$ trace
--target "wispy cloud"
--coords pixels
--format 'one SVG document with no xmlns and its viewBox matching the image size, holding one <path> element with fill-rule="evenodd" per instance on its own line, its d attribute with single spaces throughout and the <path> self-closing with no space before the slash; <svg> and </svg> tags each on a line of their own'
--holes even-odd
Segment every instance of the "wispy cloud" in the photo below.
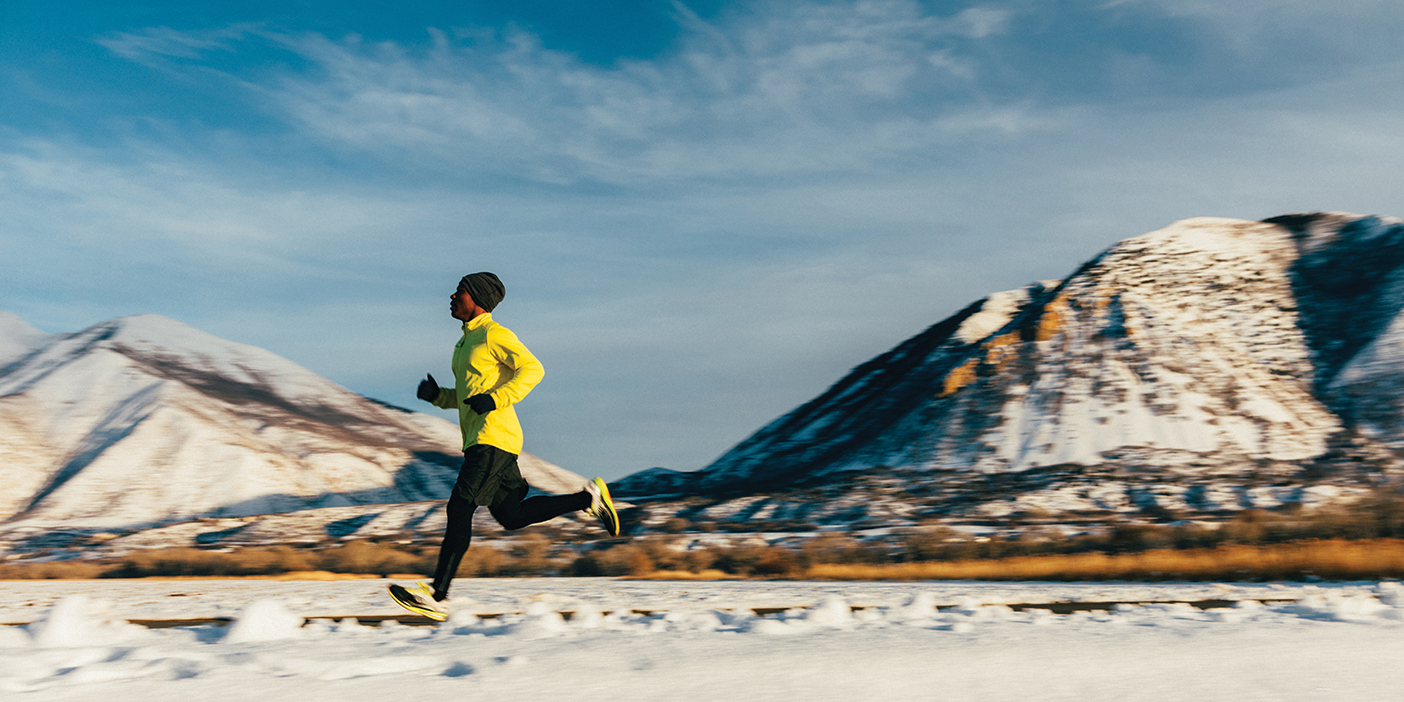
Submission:
<svg viewBox="0 0 1404 702">
<path fill-rule="evenodd" d="M 487 36 L 480 31 L 436 32 L 433 47 L 422 53 L 391 45 L 365 45 L 355 39 L 335 41 L 319 36 L 281 36 L 274 39 L 320 68 L 261 86 L 271 104 L 330 145 L 377 153 L 385 157 L 464 166 L 559 184 L 585 179 L 635 185 L 658 179 L 741 178 L 871 170 L 886 159 L 972 135 L 1019 133 L 1037 124 L 1020 104 L 996 104 L 979 97 L 977 62 L 966 54 L 970 44 L 1007 31 L 1008 11 L 975 7 L 950 16 L 933 15 L 909 0 L 825 4 L 779 3 L 713 26 L 691 17 L 692 31 L 676 52 L 659 61 L 599 68 L 541 46 L 533 36 L 509 30 Z"/>
<path fill-rule="evenodd" d="M 1400 40 L 1404 38 L 1404 5 L 1394 0 L 1335 0 L 1327 3 L 1314 0 L 1113 0 L 1102 5 L 1110 10 L 1141 11 L 1157 14 L 1169 20 L 1184 20 L 1200 35 L 1191 39 L 1225 51 L 1221 58 L 1235 61 L 1230 70 L 1251 70 L 1275 73 L 1283 77 L 1369 63 L 1392 62 Z"/>
<path fill-rule="evenodd" d="M 96 41 L 117 55 L 147 65 L 156 65 L 168 59 L 199 59 L 213 51 L 233 51 L 236 43 L 260 29 L 256 23 L 242 23 L 233 26 L 209 30 L 175 30 L 168 27 L 155 27 L 136 32 L 122 32 L 106 37 L 99 37 Z"/>
</svg>

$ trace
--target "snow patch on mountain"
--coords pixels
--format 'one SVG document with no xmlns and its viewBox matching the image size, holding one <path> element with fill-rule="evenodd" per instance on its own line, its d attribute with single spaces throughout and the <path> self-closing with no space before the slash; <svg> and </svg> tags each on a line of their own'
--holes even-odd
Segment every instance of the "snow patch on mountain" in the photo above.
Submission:
<svg viewBox="0 0 1404 702">
<path fill-rule="evenodd" d="M 1015 290 L 996 293 L 981 301 L 977 310 L 964 319 L 952 334 L 953 338 L 965 344 L 973 344 L 987 337 L 1007 324 L 1023 305 L 1029 303 L 1031 288 Z M 1031 290 L 1039 290 L 1057 285 L 1058 281 L 1044 281 Z"/>
</svg>

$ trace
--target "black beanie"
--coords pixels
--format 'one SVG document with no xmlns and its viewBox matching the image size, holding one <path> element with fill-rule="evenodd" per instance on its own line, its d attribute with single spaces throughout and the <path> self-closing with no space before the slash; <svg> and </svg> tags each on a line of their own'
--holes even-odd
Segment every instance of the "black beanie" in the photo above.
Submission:
<svg viewBox="0 0 1404 702">
<path fill-rule="evenodd" d="M 465 289 L 477 305 L 490 313 L 501 301 L 505 295 L 505 288 L 497 276 L 489 272 L 480 272 L 464 276 L 459 285 Z"/>
</svg>

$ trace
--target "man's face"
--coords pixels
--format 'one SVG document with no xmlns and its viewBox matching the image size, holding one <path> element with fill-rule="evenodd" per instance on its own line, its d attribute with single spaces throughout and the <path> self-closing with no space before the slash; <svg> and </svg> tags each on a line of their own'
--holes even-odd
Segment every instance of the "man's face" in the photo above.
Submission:
<svg viewBox="0 0 1404 702">
<path fill-rule="evenodd" d="M 474 311 L 476 306 L 471 297 L 461 283 L 450 299 L 450 304 L 451 316 L 461 321 L 470 321 L 474 316 Z"/>
</svg>

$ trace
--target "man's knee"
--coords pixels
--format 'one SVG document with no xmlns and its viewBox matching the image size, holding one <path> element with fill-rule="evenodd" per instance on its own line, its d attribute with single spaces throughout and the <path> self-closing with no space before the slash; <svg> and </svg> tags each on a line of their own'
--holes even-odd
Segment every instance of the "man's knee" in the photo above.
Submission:
<svg viewBox="0 0 1404 702">
<path fill-rule="evenodd" d="M 454 520 L 466 518 L 471 519 L 473 514 L 476 510 L 476 505 L 470 501 L 463 498 L 455 491 L 448 501 L 446 508 L 446 515 L 450 520 Z"/>
<path fill-rule="evenodd" d="M 528 488 L 523 487 L 515 489 L 503 496 L 495 503 L 489 506 L 489 512 L 494 518 L 505 530 L 512 531 L 528 526 L 533 522 L 527 518 L 523 512 L 523 500 L 528 492 Z"/>
</svg>

